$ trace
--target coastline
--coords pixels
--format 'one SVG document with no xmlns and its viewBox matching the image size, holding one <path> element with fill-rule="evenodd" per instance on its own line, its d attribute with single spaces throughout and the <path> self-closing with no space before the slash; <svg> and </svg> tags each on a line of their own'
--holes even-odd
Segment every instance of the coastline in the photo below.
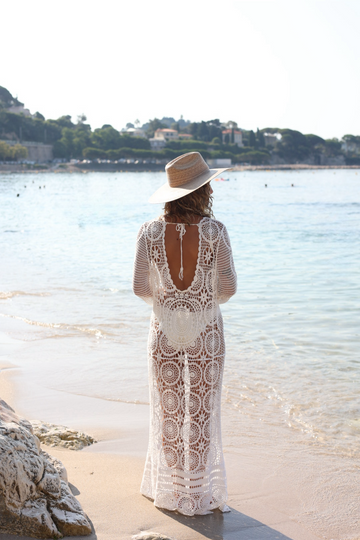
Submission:
<svg viewBox="0 0 360 540">
<path fill-rule="evenodd" d="M 224 440 L 229 496 L 228 503 L 232 512 L 224 515 L 217 511 L 210 516 L 187 517 L 155 508 L 151 501 L 140 495 L 139 489 L 145 460 L 148 431 L 148 406 L 116 402 L 41 388 L 28 382 L 12 360 L 12 353 L 24 345 L 2 332 L 0 336 L 0 396 L 21 415 L 29 419 L 37 419 L 67 426 L 93 435 L 99 442 L 80 451 L 75 451 L 44 446 L 45 450 L 61 460 L 66 467 L 72 488 L 90 519 L 95 531 L 91 539 L 124 540 L 143 531 L 155 531 L 180 540 L 220 539 L 227 540 L 247 540 L 266 537 L 270 540 L 315 540 L 320 537 L 311 532 L 295 519 L 301 510 L 303 496 L 294 492 L 290 478 L 284 484 L 284 475 L 277 474 L 281 464 L 273 449 L 233 449 Z M 0 534 L 0 540 L 14 540 L 14 536 Z"/>
<path fill-rule="evenodd" d="M 25 164 L 0 164 L 0 174 L 29 174 L 52 173 L 56 174 L 67 173 L 74 173 L 85 174 L 91 172 L 164 172 L 165 165 L 153 163 L 144 164 L 128 163 L 117 163 L 84 163 L 74 164 L 70 163 L 52 164 L 41 164 L 37 166 L 29 166 Z M 288 171 L 311 170 L 326 170 L 349 169 L 360 170 L 360 165 L 320 165 L 298 164 L 260 165 L 244 165 L 236 164 L 229 169 L 234 172 L 253 171 Z"/>
</svg>

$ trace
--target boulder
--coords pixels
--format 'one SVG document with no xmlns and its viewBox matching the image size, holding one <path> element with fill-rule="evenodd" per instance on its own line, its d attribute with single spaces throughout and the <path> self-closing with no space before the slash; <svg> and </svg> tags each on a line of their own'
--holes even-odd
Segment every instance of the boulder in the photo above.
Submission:
<svg viewBox="0 0 360 540">
<path fill-rule="evenodd" d="M 55 446 L 60 446 L 74 450 L 79 450 L 96 442 L 94 438 L 87 434 L 70 429 L 66 426 L 56 425 L 39 421 L 31 421 L 32 428 L 34 433 L 43 444 L 54 447 Z"/>
<path fill-rule="evenodd" d="M 59 460 L 51 458 L 47 453 L 41 450 L 39 439 L 34 435 L 32 427 L 28 421 L 17 416 L 14 410 L 0 399 L 0 532 L 42 538 L 59 538 L 72 535 L 88 535 L 92 533 L 89 521 L 75 497 L 73 496 L 67 483 L 66 469 Z"/>
</svg>

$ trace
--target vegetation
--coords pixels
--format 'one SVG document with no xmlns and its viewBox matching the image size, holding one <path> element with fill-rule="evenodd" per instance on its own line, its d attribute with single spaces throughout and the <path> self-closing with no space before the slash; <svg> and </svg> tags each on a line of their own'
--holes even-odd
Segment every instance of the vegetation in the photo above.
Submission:
<svg viewBox="0 0 360 540">
<path fill-rule="evenodd" d="M 239 147 L 234 142 L 237 123 L 233 121 L 222 123 L 219 119 L 197 122 L 185 121 L 182 117 L 176 121 L 173 117 L 155 118 L 141 126 L 147 137 L 136 137 L 126 132 L 120 132 L 108 124 L 92 131 L 84 114 L 78 116 L 75 123 L 68 114 L 57 119 L 46 119 L 39 111 L 32 116 L 8 112 L 10 107 L 23 104 L 5 88 L 0 87 L 0 140 L 0 160 L 26 159 L 25 150 L 20 141 L 31 141 L 52 144 L 54 157 L 66 159 L 106 159 L 115 160 L 124 158 L 159 159 L 171 159 L 182 153 L 199 150 L 205 158 L 229 158 L 235 163 L 265 164 L 270 162 L 299 163 L 308 162 L 319 163 L 325 158 L 339 158 L 350 164 L 360 164 L 360 136 L 345 135 L 341 141 L 337 139 L 325 139 L 313 134 L 303 134 L 295 130 L 270 127 L 254 131 L 241 129 L 244 146 Z M 190 138 L 168 141 L 161 151 L 152 151 L 149 139 L 154 136 L 155 130 L 169 127 L 192 136 Z M 270 147 L 266 145 L 265 133 L 277 134 L 277 138 Z M 139 126 L 139 119 L 132 123 L 128 123 L 127 127 Z M 17 145 L 11 146 L 6 144 L 7 140 L 17 141 Z M 230 130 L 225 135 L 223 143 L 223 129 Z"/>
<path fill-rule="evenodd" d="M 0 140 L 0 161 L 12 161 L 23 160 L 27 158 L 28 154 L 27 149 L 19 144 L 16 144 L 12 146 L 7 144 Z"/>
</svg>

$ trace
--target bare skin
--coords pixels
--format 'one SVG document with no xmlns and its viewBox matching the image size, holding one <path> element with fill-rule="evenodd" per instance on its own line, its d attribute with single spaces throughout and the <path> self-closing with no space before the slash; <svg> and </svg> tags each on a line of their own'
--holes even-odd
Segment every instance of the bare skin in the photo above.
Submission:
<svg viewBox="0 0 360 540">
<path fill-rule="evenodd" d="M 193 215 L 190 226 L 186 225 L 186 232 L 183 238 L 183 280 L 179 279 L 180 264 L 181 260 L 180 251 L 180 235 L 176 228 L 176 223 L 172 223 L 168 222 L 165 233 L 165 248 L 169 267 L 172 280 L 175 286 L 180 290 L 186 290 L 192 284 L 195 274 L 198 256 L 199 238 L 199 231 L 196 225 L 201 221 L 202 217 L 197 215 Z M 182 222 L 179 219 L 178 223 Z M 211 194 L 213 192 L 211 187 Z"/>
<path fill-rule="evenodd" d="M 181 261 L 180 250 L 180 234 L 176 229 L 176 223 L 169 223 L 166 225 L 165 240 L 165 246 L 170 272 L 174 285 L 180 290 L 185 290 L 190 286 L 194 278 L 197 263 L 199 240 L 199 234 L 197 225 L 186 226 L 186 232 L 183 238 L 183 280 L 179 280 L 179 274 Z"/>
</svg>

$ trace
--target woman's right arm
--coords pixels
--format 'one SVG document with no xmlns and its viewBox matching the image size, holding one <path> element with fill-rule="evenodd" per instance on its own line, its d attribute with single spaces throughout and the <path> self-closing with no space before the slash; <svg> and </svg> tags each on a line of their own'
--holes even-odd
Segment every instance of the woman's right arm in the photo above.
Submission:
<svg viewBox="0 0 360 540">
<path fill-rule="evenodd" d="M 150 281 L 150 269 L 148 259 L 144 225 L 142 225 L 138 233 L 136 243 L 136 248 L 134 265 L 133 276 L 133 292 L 149 304 L 152 305 L 152 291 Z"/>
</svg>

